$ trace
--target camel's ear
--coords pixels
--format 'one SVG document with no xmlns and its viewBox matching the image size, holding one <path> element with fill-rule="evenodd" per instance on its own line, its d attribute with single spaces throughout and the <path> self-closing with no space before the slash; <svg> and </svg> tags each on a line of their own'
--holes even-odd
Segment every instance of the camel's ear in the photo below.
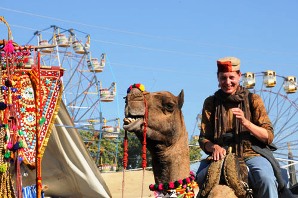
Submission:
<svg viewBox="0 0 298 198">
<path fill-rule="evenodd" d="M 178 105 L 180 109 L 182 108 L 184 101 L 184 91 L 183 88 L 178 96 Z"/>
</svg>

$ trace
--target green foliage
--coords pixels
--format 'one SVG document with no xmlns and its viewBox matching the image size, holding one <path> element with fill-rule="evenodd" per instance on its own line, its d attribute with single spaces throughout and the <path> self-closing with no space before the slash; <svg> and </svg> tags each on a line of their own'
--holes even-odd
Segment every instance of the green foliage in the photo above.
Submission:
<svg viewBox="0 0 298 198">
<path fill-rule="evenodd" d="M 134 133 L 132 133 L 128 132 L 127 137 L 128 135 L 128 162 L 127 169 L 143 168 L 142 167 L 142 145 Z M 123 144 L 124 130 L 122 130 L 121 133 L 121 138 L 122 136 L 121 143 L 121 154 L 119 154 L 119 161 L 123 162 Z M 148 150 L 147 151 L 146 159 L 147 163 L 147 167 L 148 167 L 152 166 L 151 157 Z M 122 162 L 120 167 L 119 165 L 119 168 L 123 169 L 123 165 Z"/>
<path fill-rule="evenodd" d="M 97 165 L 99 166 L 102 164 L 111 164 L 109 165 L 117 164 L 117 157 L 118 153 L 119 143 L 118 139 L 107 139 L 101 138 L 101 135 L 99 131 L 96 131 L 91 129 L 89 130 L 79 130 L 79 132 L 83 140 L 90 155 Z"/>
<path fill-rule="evenodd" d="M 190 147 L 190 161 L 200 160 L 202 156 L 201 149 L 198 145 L 198 141 L 197 138 L 193 137 L 192 137 L 189 143 Z"/>
<path fill-rule="evenodd" d="M 118 163 L 117 159 L 119 143 L 118 144 L 117 139 L 102 139 L 101 144 L 100 162 L 101 163 L 108 164 L 113 165 L 111 164 L 116 164 Z"/>
<path fill-rule="evenodd" d="M 96 160 L 96 158 L 98 151 L 97 143 L 93 132 L 92 133 L 92 129 L 88 130 L 78 130 L 83 140 L 86 147 L 89 152 L 90 156 L 92 157 L 95 162 Z"/>
<path fill-rule="evenodd" d="M 124 130 L 121 130 L 119 137 L 116 139 L 107 139 L 101 138 L 100 134 L 96 131 L 91 129 L 89 130 L 78 130 L 83 140 L 90 155 L 97 165 L 99 166 L 102 164 L 111 164 L 109 165 L 117 164 L 117 169 L 123 170 L 123 150 Z M 128 132 L 128 164 L 127 169 L 133 169 L 142 167 L 142 159 L 141 155 L 142 151 L 142 145 L 135 135 L 132 133 Z M 151 156 L 147 150 L 147 167 L 151 166 Z M 99 148 L 100 146 L 100 152 Z"/>
</svg>

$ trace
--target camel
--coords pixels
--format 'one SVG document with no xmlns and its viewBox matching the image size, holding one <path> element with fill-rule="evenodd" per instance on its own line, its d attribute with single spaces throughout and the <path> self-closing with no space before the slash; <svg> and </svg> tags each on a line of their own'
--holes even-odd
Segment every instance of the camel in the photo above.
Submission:
<svg viewBox="0 0 298 198">
<path fill-rule="evenodd" d="M 130 132 L 134 132 L 140 141 L 143 141 L 144 120 L 147 124 L 147 147 L 152 157 L 152 167 L 156 184 L 167 183 L 182 180 L 186 178 L 190 178 L 190 165 L 188 141 L 188 136 L 185 125 L 183 115 L 181 110 L 184 100 L 184 94 L 183 89 L 177 97 L 168 91 L 151 93 L 145 91 L 143 92 L 137 88 L 132 88 L 128 94 L 127 93 L 126 102 L 124 124 L 123 128 Z M 148 111 L 148 116 L 147 120 L 144 119 L 145 112 Z"/>
<path fill-rule="evenodd" d="M 130 132 L 134 132 L 140 141 L 143 141 L 144 117 L 146 109 L 145 107 L 144 98 L 147 102 L 148 111 L 147 142 L 147 148 L 152 156 L 153 171 L 156 183 L 175 181 L 181 179 L 189 177 L 190 171 L 190 165 L 188 143 L 188 137 L 181 109 L 183 102 L 183 91 L 176 97 L 169 92 L 158 92 L 152 93 L 146 92 L 142 92 L 137 88 L 133 88 L 127 96 L 126 101 L 124 125 L 123 128 Z"/>
<path fill-rule="evenodd" d="M 140 89 L 140 84 L 135 84 L 129 88 L 126 98 L 125 115 L 123 128 L 127 131 L 134 132 L 140 141 L 143 142 L 143 135 L 144 127 L 147 127 L 146 139 L 147 143 L 147 147 L 152 157 L 152 167 L 155 181 L 157 185 L 182 180 L 185 178 L 190 178 L 190 165 L 188 139 L 188 134 L 185 126 L 182 108 L 184 101 L 184 92 L 182 89 L 178 97 L 167 91 L 154 92 L 150 92 Z M 217 185 L 210 193 L 210 197 L 221 197 L 229 195 L 231 198 L 236 197 L 233 190 L 227 186 Z M 183 197 L 194 197 L 197 189 L 194 192 L 192 188 L 192 194 Z"/>
</svg>

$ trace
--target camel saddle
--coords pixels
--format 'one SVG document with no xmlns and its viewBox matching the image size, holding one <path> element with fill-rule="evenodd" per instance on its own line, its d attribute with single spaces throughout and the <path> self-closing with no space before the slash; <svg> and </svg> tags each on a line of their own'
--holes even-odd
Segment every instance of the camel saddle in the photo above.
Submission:
<svg viewBox="0 0 298 198">
<path fill-rule="evenodd" d="M 200 191 L 199 196 L 203 198 L 208 196 L 213 187 L 220 184 L 229 186 L 230 188 L 234 190 L 236 196 L 242 198 L 250 197 L 252 193 L 251 189 L 249 189 L 248 184 L 248 170 L 246 165 L 243 159 L 239 158 L 233 153 L 229 153 L 223 160 L 214 161 L 210 158 L 212 161 L 209 167 L 205 183 Z"/>
</svg>

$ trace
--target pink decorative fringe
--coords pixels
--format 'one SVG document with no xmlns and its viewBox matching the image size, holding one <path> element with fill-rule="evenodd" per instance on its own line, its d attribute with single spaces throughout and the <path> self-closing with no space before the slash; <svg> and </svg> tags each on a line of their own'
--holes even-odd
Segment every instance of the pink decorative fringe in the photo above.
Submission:
<svg viewBox="0 0 298 198">
<path fill-rule="evenodd" d="M 9 40 L 8 42 L 3 49 L 4 49 L 5 52 L 10 54 L 14 52 L 14 48 L 12 40 Z"/>
</svg>

